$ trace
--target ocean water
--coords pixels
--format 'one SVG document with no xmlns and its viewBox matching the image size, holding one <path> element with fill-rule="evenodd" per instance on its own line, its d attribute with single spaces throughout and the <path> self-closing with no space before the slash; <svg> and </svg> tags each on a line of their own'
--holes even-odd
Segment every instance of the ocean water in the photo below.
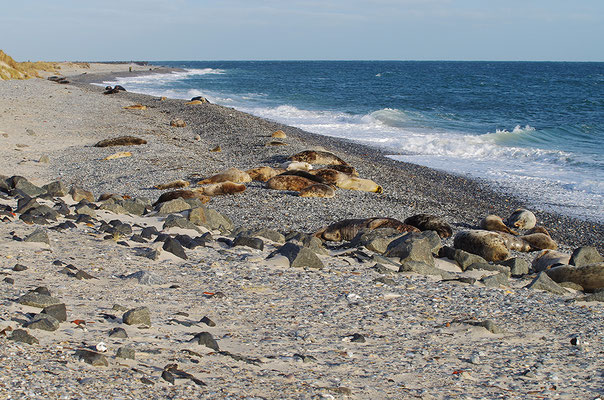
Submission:
<svg viewBox="0 0 604 400">
<path fill-rule="evenodd" d="M 490 181 L 494 187 L 510 192 L 539 208 L 604 223 L 604 63 L 490 62 L 282 61 L 242 62 L 161 62 L 156 64 L 182 68 L 185 72 L 124 78 L 103 84 L 120 84 L 130 91 L 183 99 L 203 95 L 213 102 L 323 135 L 345 138 L 388 150 L 392 158 Z"/>
</svg>

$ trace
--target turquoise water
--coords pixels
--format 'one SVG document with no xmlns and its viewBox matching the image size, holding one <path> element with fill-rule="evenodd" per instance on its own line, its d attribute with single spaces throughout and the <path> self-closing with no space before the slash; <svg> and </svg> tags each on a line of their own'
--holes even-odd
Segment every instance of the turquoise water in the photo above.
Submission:
<svg viewBox="0 0 604 400">
<path fill-rule="evenodd" d="M 487 180 L 540 208 L 604 222 L 604 63 L 488 62 L 372 62 L 295 61 L 291 62 L 162 62 L 157 64 L 183 68 L 186 72 L 118 79 L 130 91 L 181 98 L 203 95 L 211 101 L 320 134 L 345 138 L 387 149 L 394 158 Z"/>
</svg>

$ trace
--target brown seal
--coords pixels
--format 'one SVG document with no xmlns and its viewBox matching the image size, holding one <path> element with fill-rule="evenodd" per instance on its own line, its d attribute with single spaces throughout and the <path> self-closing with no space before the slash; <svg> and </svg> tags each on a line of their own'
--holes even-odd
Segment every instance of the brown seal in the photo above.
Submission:
<svg viewBox="0 0 604 400">
<path fill-rule="evenodd" d="M 196 183 L 200 185 L 212 183 L 217 183 L 229 181 L 236 183 L 244 183 L 252 181 L 251 177 L 245 172 L 236 168 L 230 168 L 226 170 Z"/>
<path fill-rule="evenodd" d="M 533 270 L 537 272 L 541 272 L 545 270 L 549 269 L 553 266 L 563 264 L 568 264 L 571 256 L 572 255 L 553 250 L 543 250 L 534 258 L 531 265 Z"/>
<path fill-rule="evenodd" d="M 102 140 L 96 143 L 93 147 L 105 147 L 118 146 L 139 145 L 145 144 L 148 142 L 145 140 L 137 137 L 131 136 L 121 136 L 119 137 Z"/>
<path fill-rule="evenodd" d="M 446 238 L 452 236 L 452 229 L 450 225 L 441 218 L 434 215 L 422 213 L 409 217 L 403 221 L 405 223 L 417 227 L 421 231 L 425 231 L 429 230 L 436 231 L 440 238 Z"/>
<path fill-rule="evenodd" d="M 300 176 L 310 180 L 317 183 L 323 183 L 321 184 L 329 183 L 320 177 L 314 175 L 307 171 L 301 170 L 288 170 L 278 175 L 283 176 L 287 175 L 296 176 Z"/>
<path fill-rule="evenodd" d="M 604 262 L 601 262 L 578 267 L 577 266 L 563 265 L 554 267 L 546 271 L 549 277 L 556 282 L 572 282 L 581 286 L 586 290 L 594 290 L 604 288 Z"/>
<path fill-rule="evenodd" d="M 250 169 L 245 172 L 250 176 L 252 180 L 257 181 L 265 182 L 273 177 L 278 175 L 281 173 L 286 172 L 281 169 L 275 169 L 271 167 L 267 166 L 261 166 L 263 167 L 258 167 Z"/>
<path fill-rule="evenodd" d="M 379 185 L 373 181 L 369 179 L 360 178 L 356 177 L 349 177 L 348 179 L 340 182 L 336 185 L 340 188 L 350 190 L 354 190 L 370 192 L 379 193 L 377 194 L 383 193 L 383 188 Z"/>
<path fill-rule="evenodd" d="M 163 193 L 153 205 L 155 206 L 161 203 L 179 198 L 186 199 L 196 198 L 202 201 L 204 204 L 210 201 L 210 197 L 206 196 L 201 193 L 195 191 L 189 190 L 178 190 L 174 191 Z"/>
<path fill-rule="evenodd" d="M 221 182 L 212 184 L 209 184 L 199 188 L 195 188 L 194 191 L 201 193 L 207 196 L 212 196 L 233 194 L 240 193 L 246 190 L 246 186 L 242 184 L 235 183 L 230 181 Z"/>
<path fill-rule="evenodd" d="M 335 196 L 335 191 L 332 186 L 320 183 L 318 183 L 306 187 L 300 190 L 299 195 L 301 197 L 311 197 L 332 198 Z"/>
<path fill-rule="evenodd" d="M 144 105 L 140 104 L 136 104 L 132 105 L 123 107 L 123 109 L 136 110 L 145 110 L 148 108 Z"/>
<path fill-rule="evenodd" d="M 542 226 L 536 226 L 528 230 L 526 234 L 541 233 L 542 233 L 550 237 L 552 237 L 551 236 L 546 228 Z"/>
<path fill-rule="evenodd" d="M 156 185 L 154 186 L 155 188 L 160 190 L 173 189 L 179 189 L 187 187 L 191 184 L 190 183 L 181 179 L 174 181 L 163 184 Z"/>
<path fill-rule="evenodd" d="M 333 165 L 349 165 L 344 161 L 338 157 L 334 154 L 326 151 L 312 150 L 306 150 L 293 155 L 289 157 L 290 160 L 295 161 L 306 162 L 310 164 Z"/>
<path fill-rule="evenodd" d="M 556 242 L 552 240 L 549 236 L 543 233 L 534 233 L 518 237 L 531 245 L 532 250 L 546 250 L 544 249 L 556 250 L 558 247 Z"/>
<path fill-rule="evenodd" d="M 519 234 L 517 232 L 512 230 L 507 226 L 503 222 L 502 218 L 496 215 L 489 215 L 480 221 L 480 228 L 484 230 L 493 231 L 503 232 L 515 235 Z"/>
<path fill-rule="evenodd" d="M 270 189 L 281 190 L 299 191 L 309 186 L 316 184 L 316 182 L 306 178 L 300 176 L 292 175 L 279 175 L 270 179 L 266 182 L 266 186 Z"/>
<path fill-rule="evenodd" d="M 503 238 L 498 234 L 499 233 L 481 230 L 470 230 L 457 233 L 454 238 L 454 247 L 471 253 L 479 255 L 488 261 L 501 261 L 507 259 L 509 255 L 509 251 Z"/>
<path fill-rule="evenodd" d="M 362 230 L 374 230 L 380 228 L 393 228 L 400 232 L 420 232 L 417 228 L 392 218 L 372 217 L 374 218 L 360 219 L 348 219 L 340 221 L 323 228 L 313 235 L 325 241 L 350 241 Z"/>
<path fill-rule="evenodd" d="M 312 170 L 308 172 L 316 177 L 320 177 L 324 182 L 338 186 L 338 184 L 347 180 L 351 177 L 351 175 L 341 172 L 331 168 L 324 168 L 322 169 Z"/>
<path fill-rule="evenodd" d="M 273 138 L 278 138 L 282 139 L 287 137 L 287 136 L 285 132 L 281 130 L 277 130 L 270 136 Z"/>
</svg>

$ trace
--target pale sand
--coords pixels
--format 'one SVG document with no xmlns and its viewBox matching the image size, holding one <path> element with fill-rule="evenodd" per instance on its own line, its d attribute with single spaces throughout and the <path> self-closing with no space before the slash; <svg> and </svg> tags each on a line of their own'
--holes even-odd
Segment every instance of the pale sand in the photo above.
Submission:
<svg viewBox="0 0 604 400">
<path fill-rule="evenodd" d="M 333 249 L 330 256 L 320 256 L 326 267 L 320 271 L 288 268 L 281 260 L 265 260 L 278 245 L 267 240 L 263 251 L 211 242 L 210 246 L 187 250 L 190 260 L 184 261 L 165 253 L 156 261 L 143 257 L 137 247 L 150 247 L 132 242 L 128 248 L 106 239 L 95 228 L 80 224 L 76 230 L 49 231 L 51 246 L 13 241 L 13 235 L 24 237 L 36 228 L 17 221 L 0 224 L 0 270 L 16 280 L 14 286 L 0 282 L 0 328 L 19 328 L 27 313 L 40 311 L 13 301 L 36 286 L 45 286 L 68 307 L 68 321 L 87 320 L 86 331 L 67 321 L 55 332 L 29 330 L 41 343 L 33 346 L 0 340 L 0 398 L 121 398 L 125 399 L 202 398 L 421 398 L 426 399 L 533 398 L 594 399 L 603 394 L 602 357 L 602 303 L 574 303 L 575 292 L 563 297 L 523 288 L 531 279 L 512 279 L 509 287 L 498 288 L 442 282 L 436 278 L 410 274 L 393 274 L 393 286 L 373 281 L 382 275 L 371 269 L 373 262 L 361 262 L 352 254 Z M 176 101 L 162 102 L 138 95 L 102 96 L 98 90 L 38 80 L 22 82 L 0 82 L 0 126 L 3 155 L 0 159 L 0 175 L 23 175 L 39 185 L 60 177 L 101 194 L 111 188 L 125 194 L 157 196 L 150 184 L 190 176 L 196 170 L 201 176 L 238 163 L 256 163 L 255 159 L 230 152 L 244 138 L 223 139 L 223 153 L 206 153 L 217 140 L 209 126 L 169 129 L 169 120 L 189 112 Z M 439 209 L 430 187 L 402 189 L 362 164 L 379 165 L 375 159 L 362 159 L 354 145 L 350 154 L 343 153 L 344 145 L 335 149 L 359 166 L 362 174 L 386 183 L 387 195 L 338 192 L 336 199 L 303 199 L 271 193 L 254 184 L 243 194 L 213 201 L 208 205 L 230 215 L 237 225 L 281 225 L 308 232 L 331 218 L 338 219 L 347 207 L 353 216 L 378 210 L 409 213 Z M 102 158 L 123 148 L 99 149 L 88 147 L 100 139 L 131 133 L 149 140 L 150 145 L 128 148 L 135 156 L 103 163 Z M 152 328 L 140 329 L 120 323 L 122 313 L 111 309 L 116 303 L 129 308 L 144 305 L 151 309 Z M 73 350 L 102 342 L 107 344 L 110 367 L 92 367 L 76 360 Z M 276 126 L 232 111 L 232 121 L 216 110 L 216 126 L 236 130 L 259 125 L 269 133 Z M 442 198 L 456 231 L 480 218 L 487 209 L 453 209 L 455 199 Z M 193 333 L 211 331 L 222 349 L 255 362 L 246 363 L 189 342 Z M 265 159 L 302 148 L 315 140 L 292 129 L 290 148 L 273 150 L 250 146 Z M 177 380 L 174 387 L 160 378 L 163 367 L 172 363 L 209 385 L 201 388 L 188 380 Z M 166 283 L 149 287 L 121 277 L 140 270 L 154 271 Z M 62 268 L 51 263 L 58 258 L 99 278 L 80 281 L 57 272 Z M 99 213 L 105 221 L 117 218 L 125 222 L 160 226 L 160 219 Z M 394 190 L 425 193 L 414 210 L 402 205 Z M 126 343 L 137 350 L 136 361 L 114 358 L 115 350 Z M 507 331 L 498 335 L 468 323 L 490 319 Z M 491 273 L 482 271 L 461 274 L 457 266 L 440 259 L 437 266 L 462 275 L 480 277 Z M 601 226 L 592 224 L 595 232 L 577 240 L 600 246 Z M 114 327 L 124 327 L 131 337 L 117 340 L 106 335 Z M 121 108 L 140 101 L 156 107 L 146 111 L 128 111 Z M 366 343 L 351 343 L 345 338 L 357 332 L 366 336 Z M 128 71 L 128 65 L 99 65 L 100 69 Z M 212 328 L 196 322 L 206 315 L 218 324 Z M 11 271 L 16 262 L 30 267 L 26 272 Z M 585 344 L 573 347 L 569 340 L 577 334 Z M 579 244 L 569 239 L 563 243 L 566 251 Z M 221 291 L 227 296 L 219 299 L 205 294 Z M 195 133 L 208 133 L 199 141 L 192 140 Z M 49 155 L 50 164 L 37 162 L 44 155 Z M 14 199 L 3 199 L 1 203 L 16 206 Z M 422 179 L 429 170 L 414 170 Z M 152 380 L 153 386 L 140 382 L 142 377 Z M 392 164 L 384 164 L 384 171 L 394 171 Z M 175 321 L 198 323 L 188 327 Z M 106 319 L 102 314 L 116 315 L 117 319 Z M 332 141 L 321 142 L 331 151 Z M 405 179 L 415 179 L 404 169 Z M 509 210 L 497 202 L 493 207 Z M 577 226 L 591 226 L 578 220 Z"/>
</svg>

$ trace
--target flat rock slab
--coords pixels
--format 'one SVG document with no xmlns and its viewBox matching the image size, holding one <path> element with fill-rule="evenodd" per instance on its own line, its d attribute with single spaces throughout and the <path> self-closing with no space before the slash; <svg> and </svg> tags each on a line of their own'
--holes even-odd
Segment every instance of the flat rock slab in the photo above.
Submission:
<svg viewBox="0 0 604 400">
<path fill-rule="evenodd" d="M 60 300 L 49 295 L 39 293 L 35 292 L 29 292 L 21 297 L 18 301 L 19 304 L 31 306 L 36 307 L 43 308 L 54 305 L 61 304 Z"/>
<path fill-rule="evenodd" d="M 564 295 L 568 294 L 568 291 L 559 285 L 554 281 L 550 278 L 546 272 L 541 272 L 530 284 L 525 287 L 529 289 L 534 289 L 547 291 L 555 294 Z"/>
<path fill-rule="evenodd" d="M 56 331 L 59 327 L 59 322 L 56 318 L 51 315 L 47 314 L 38 314 L 29 322 L 24 326 L 30 329 L 38 329 L 48 331 Z"/>
<path fill-rule="evenodd" d="M 16 329 L 9 338 L 9 340 L 29 344 L 39 344 L 39 343 L 38 339 L 28 333 L 26 330 L 22 329 Z"/>
</svg>

